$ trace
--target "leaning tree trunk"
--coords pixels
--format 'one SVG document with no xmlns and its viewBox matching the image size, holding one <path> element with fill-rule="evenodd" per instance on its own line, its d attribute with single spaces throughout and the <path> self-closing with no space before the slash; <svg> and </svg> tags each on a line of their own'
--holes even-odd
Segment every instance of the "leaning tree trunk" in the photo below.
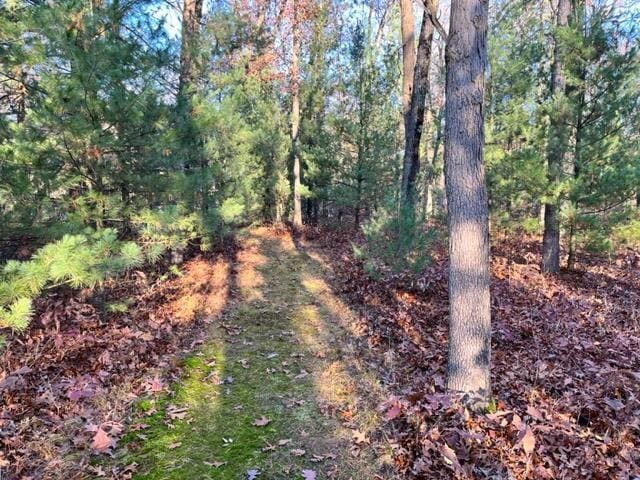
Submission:
<svg viewBox="0 0 640 480">
<path fill-rule="evenodd" d="M 405 123 L 405 148 L 403 164 L 403 172 L 401 188 L 401 196 L 403 203 L 413 210 L 415 191 L 415 184 L 420 166 L 419 149 L 422 136 L 425 114 L 425 104 L 429 89 L 429 70 L 431 55 L 431 48 L 434 31 L 434 26 L 429 15 L 425 12 L 423 16 L 420 34 L 418 42 L 417 56 L 413 76 L 413 88 L 409 110 Z"/>
<path fill-rule="evenodd" d="M 484 116 L 483 105 L 485 68 L 487 63 L 486 45 L 488 0 L 452 0 L 450 26 L 446 52 L 445 158 L 445 175 L 448 205 L 449 250 L 449 299 L 450 307 L 447 388 L 451 391 L 465 393 L 470 404 L 476 406 L 485 404 L 490 394 L 490 356 L 491 334 L 488 214 L 488 202 L 483 161 L 484 136 L 483 131 Z"/>
<path fill-rule="evenodd" d="M 547 178 L 550 184 L 555 184 L 561 180 L 562 167 L 567 148 L 568 132 L 568 118 L 569 113 L 564 101 L 564 95 L 566 87 L 566 79 L 564 71 L 564 59 L 559 37 L 556 32 L 554 36 L 554 56 L 552 68 L 551 89 L 554 105 L 551 113 L 547 151 Z M 560 245 L 559 206 L 558 200 L 546 202 L 544 209 L 544 229 L 542 249 L 542 261 L 541 268 L 543 272 L 555 273 L 559 271 L 560 263 Z M 571 0 L 559 0 L 558 4 L 556 22 L 557 28 L 562 28 L 567 26 L 571 8 Z"/>
<path fill-rule="evenodd" d="M 300 161 L 298 149 L 300 114 L 299 81 L 299 68 L 300 34 L 298 22 L 297 6 L 294 0 L 294 9 L 292 35 L 292 58 L 291 71 L 292 99 L 291 122 L 291 153 L 293 164 L 293 205 L 294 209 L 293 216 L 293 226 L 297 229 L 302 227 L 301 186 L 301 174 Z"/>
</svg>

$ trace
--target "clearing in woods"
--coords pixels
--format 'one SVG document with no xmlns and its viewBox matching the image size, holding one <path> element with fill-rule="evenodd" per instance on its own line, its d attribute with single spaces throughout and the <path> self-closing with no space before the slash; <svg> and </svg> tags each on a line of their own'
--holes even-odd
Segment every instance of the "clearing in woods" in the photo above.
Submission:
<svg viewBox="0 0 640 480">
<path fill-rule="evenodd" d="M 353 329 L 353 313 L 333 293 L 324 279 L 330 272 L 320 256 L 308 245 L 300 245 L 287 233 L 277 234 L 265 228 L 247 230 L 240 237 L 241 247 L 233 264 L 227 266 L 230 297 L 222 314 L 213 322 L 208 340 L 186 360 L 182 379 L 173 386 L 171 394 L 160 400 L 139 402 L 139 422 L 149 426 L 143 430 L 130 432 L 125 439 L 125 446 L 116 457 L 120 465 L 136 464 L 134 478 L 147 479 L 324 479 L 358 479 L 393 478 L 389 445 L 371 435 L 381 420 L 376 408 L 384 397 L 383 389 L 359 353 L 357 334 Z"/>
</svg>

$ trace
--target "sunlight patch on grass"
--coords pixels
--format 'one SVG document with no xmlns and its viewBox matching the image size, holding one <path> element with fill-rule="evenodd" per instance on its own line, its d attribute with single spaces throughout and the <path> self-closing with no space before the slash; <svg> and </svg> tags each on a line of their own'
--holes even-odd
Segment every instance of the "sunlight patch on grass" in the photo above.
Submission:
<svg viewBox="0 0 640 480">
<path fill-rule="evenodd" d="M 336 296 L 324 280 L 317 276 L 309 275 L 303 275 L 302 283 L 305 289 L 312 294 L 332 318 L 338 322 L 340 326 L 355 336 L 361 336 L 362 332 L 357 329 L 355 321 L 356 317 L 349 307 Z"/>
<path fill-rule="evenodd" d="M 331 289 L 315 275 L 315 267 L 306 255 L 297 251 L 291 236 L 278 236 L 267 230 L 255 229 L 243 236 L 244 249 L 239 254 L 235 279 L 240 295 L 210 334 L 208 343 L 184 360 L 182 377 L 163 398 L 139 402 L 139 422 L 150 426 L 145 429 L 130 432 L 125 439 L 126 451 L 119 454 L 118 463 L 123 465 L 135 462 L 139 465 L 135 479 L 201 479 L 234 480 L 246 478 L 248 468 L 261 471 L 260 479 L 280 480 L 301 478 L 302 469 L 314 469 L 322 479 L 332 468 L 329 463 L 339 466 L 334 479 L 372 478 L 376 463 L 350 454 L 353 430 L 337 422 L 332 412 L 359 408 L 353 372 L 341 359 L 345 333 L 328 319 L 337 310 Z M 195 286 L 197 293 L 209 294 L 206 281 L 199 281 Z M 335 455 L 335 459 L 312 463 L 313 455 Z M 357 412 L 359 416 L 373 420 L 376 412 Z M 264 417 L 269 421 L 263 426 L 255 425 L 255 420 Z M 305 452 L 299 456 L 293 454 L 297 450 Z M 223 290 L 229 290 L 229 279 Z"/>
</svg>

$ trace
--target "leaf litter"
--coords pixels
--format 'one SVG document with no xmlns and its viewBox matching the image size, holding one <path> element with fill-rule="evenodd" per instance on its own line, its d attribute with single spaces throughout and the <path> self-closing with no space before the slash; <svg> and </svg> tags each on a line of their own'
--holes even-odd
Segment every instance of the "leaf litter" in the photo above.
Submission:
<svg viewBox="0 0 640 480">
<path fill-rule="evenodd" d="M 60 478 L 100 470 L 89 466 L 90 454 L 111 454 L 124 430 L 123 424 L 133 403 L 144 397 L 162 394 L 177 376 L 180 366 L 178 358 L 203 342 L 203 325 L 219 315 L 228 300 L 229 259 L 235 255 L 236 244 L 227 240 L 221 249 L 206 256 L 194 256 L 182 265 L 183 276 L 168 279 L 158 271 L 134 272 L 116 281 L 108 281 L 94 292 L 57 288 L 36 301 L 36 316 L 28 331 L 22 334 L 3 332 L 8 342 L 0 354 L 0 468 L 7 478 Z M 109 301 L 131 299 L 131 308 L 126 312 L 108 312 L 103 308 Z M 167 410 L 168 421 L 184 418 L 189 412 L 174 405 Z M 136 466 L 128 466 L 121 469 L 122 478 L 130 477 Z"/>
<path fill-rule="evenodd" d="M 375 280 L 368 275 L 361 260 L 354 258 L 352 244 L 362 244 L 362 235 L 354 240 L 352 232 L 333 232 L 330 236 L 317 229 L 306 229 L 306 239 L 330 268 L 329 278 L 334 291 L 359 313 L 352 326 L 366 341 L 366 349 L 376 361 L 379 378 L 393 394 L 381 407 L 386 423 L 381 427 L 392 443 L 396 468 L 408 478 L 498 478 L 533 479 L 575 478 L 612 479 L 640 478 L 640 272 L 637 267 L 640 253 L 628 249 L 611 259 L 583 253 L 574 272 L 561 272 L 556 278 L 540 273 L 539 237 L 495 238 L 492 250 L 492 378 L 494 403 L 488 412 L 470 413 L 445 391 L 448 307 L 446 245 L 435 245 L 431 263 L 419 274 L 382 272 Z"/>
<path fill-rule="evenodd" d="M 353 258 L 349 235 L 332 235 L 330 244 L 310 229 L 306 236 L 321 247 L 331 271 L 329 278 L 334 291 L 358 312 L 352 329 L 364 339 L 370 358 L 374 357 L 379 380 L 392 394 L 380 409 L 384 422 L 371 435 L 389 438 L 396 469 L 407 478 L 503 478 L 526 479 L 567 478 L 622 479 L 640 475 L 640 426 L 638 393 L 640 389 L 640 273 L 636 268 L 639 255 L 629 249 L 612 259 L 583 255 L 576 272 L 564 272 L 555 278 L 540 274 L 537 238 L 523 238 L 516 242 L 501 238 L 494 243 L 492 260 L 493 366 L 494 405 L 486 412 L 470 413 L 444 390 L 447 318 L 446 261 L 443 249 L 435 250 L 432 262 L 420 275 L 386 274 L 375 280 L 368 276 L 361 261 Z M 96 295 L 57 290 L 37 302 L 37 320 L 25 335 L 8 335 L 8 346 L 1 352 L 0 465 L 10 475 L 44 477 L 50 472 L 91 472 L 100 477 L 108 475 L 100 466 L 89 466 L 89 454 L 110 454 L 122 434 L 127 412 L 139 397 L 164 393 L 177 375 L 180 355 L 202 344 L 201 326 L 211 320 L 228 296 L 224 280 L 212 285 L 210 279 L 224 277 L 229 263 L 222 257 L 212 263 L 196 258 L 184 265 L 187 275 L 169 280 L 134 274 L 120 282 L 108 284 Z M 99 306 L 104 300 L 134 297 L 133 309 L 104 317 Z M 188 412 L 177 404 L 167 409 L 167 421 L 188 419 Z M 46 439 L 61 436 L 67 441 L 49 442 L 54 454 L 37 447 Z M 228 323 L 223 327 L 232 338 L 242 333 L 242 327 Z M 119 471 L 127 479 L 137 470 L 133 462 Z M 145 431 L 145 423 L 131 424 L 130 431 Z M 314 478 L 314 470 L 302 470 L 303 478 Z M 72 466 L 63 460 L 70 452 L 75 455 Z M 211 468 L 221 468 L 226 462 L 211 461 Z M 280 439 L 277 446 L 285 447 L 292 439 Z M 321 455 L 311 455 L 309 461 L 322 461 Z M 234 380 L 226 377 L 218 381 L 230 385 Z M 185 308 L 186 297 L 192 308 Z"/>
</svg>

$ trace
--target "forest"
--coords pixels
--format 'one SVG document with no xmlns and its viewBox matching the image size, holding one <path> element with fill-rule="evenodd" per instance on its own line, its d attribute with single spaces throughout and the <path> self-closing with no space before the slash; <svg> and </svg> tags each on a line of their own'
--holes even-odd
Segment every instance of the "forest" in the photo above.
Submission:
<svg viewBox="0 0 640 480">
<path fill-rule="evenodd" d="M 640 479 L 640 2 L 631 0 L 0 0 L 0 479 L 218 479 L 222 480 L 577 479 Z"/>
</svg>

